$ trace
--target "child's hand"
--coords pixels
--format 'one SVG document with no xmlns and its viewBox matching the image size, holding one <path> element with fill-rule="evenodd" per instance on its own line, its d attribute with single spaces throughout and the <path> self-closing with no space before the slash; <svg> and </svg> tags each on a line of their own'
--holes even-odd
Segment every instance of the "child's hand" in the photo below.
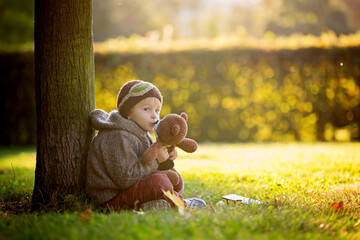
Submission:
<svg viewBox="0 0 360 240">
<path fill-rule="evenodd" d="M 176 146 L 172 146 L 168 149 L 169 155 L 169 159 L 171 160 L 175 160 L 177 157 L 177 151 L 175 147 Z"/>
<path fill-rule="evenodd" d="M 159 164 L 160 163 L 161 163 L 165 161 L 169 158 L 169 154 L 167 149 L 166 146 L 162 146 L 159 150 L 157 159 Z"/>
</svg>

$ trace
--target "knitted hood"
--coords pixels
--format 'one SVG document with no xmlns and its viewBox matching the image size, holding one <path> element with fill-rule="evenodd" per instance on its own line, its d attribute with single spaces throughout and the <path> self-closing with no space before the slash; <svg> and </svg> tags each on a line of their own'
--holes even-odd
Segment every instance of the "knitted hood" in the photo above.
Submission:
<svg viewBox="0 0 360 240">
<path fill-rule="evenodd" d="M 95 129 L 100 131 L 105 130 L 121 130 L 129 132 L 137 136 L 141 139 L 147 140 L 152 139 L 148 132 L 147 132 L 134 122 L 130 120 L 124 118 L 120 115 L 118 111 L 113 111 L 109 113 L 106 112 L 100 109 L 95 109 L 97 110 L 93 110 L 90 114 L 90 120 L 91 126 Z"/>
</svg>

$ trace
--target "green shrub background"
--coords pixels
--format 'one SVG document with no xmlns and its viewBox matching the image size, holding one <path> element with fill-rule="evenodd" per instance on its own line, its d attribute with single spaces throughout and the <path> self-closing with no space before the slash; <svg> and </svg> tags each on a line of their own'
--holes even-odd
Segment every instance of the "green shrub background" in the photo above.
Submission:
<svg viewBox="0 0 360 240">
<path fill-rule="evenodd" d="M 304 141 L 327 140 L 346 141 L 359 139 L 360 99 L 360 48 L 335 48 L 331 49 L 309 48 L 308 49 L 271 51 L 232 49 L 217 51 L 192 51 L 169 53 L 122 54 L 96 54 L 96 107 L 109 111 L 115 108 L 116 96 L 119 87 L 125 82 L 132 79 L 143 79 L 154 83 L 161 91 L 164 97 L 164 103 L 162 114 L 187 112 L 189 116 L 189 135 L 199 141 Z"/>
<path fill-rule="evenodd" d="M 0 145 L 32 145 L 36 143 L 36 110 L 35 103 L 34 54 L 31 52 L 26 52 L 22 53 L 0 53 L 0 110 L 1 114 L 0 121 Z"/>
<path fill-rule="evenodd" d="M 96 107 L 108 111 L 115 110 L 117 92 L 124 82 L 134 79 L 142 79 L 154 83 L 164 95 L 164 105 L 161 114 L 187 112 L 189 116 L 189 131 L 188 136 L 200 142 L 211 141 L 225 142 L 308 141 L 344 141 L 359 140 L 360 110 L 360 47 L 351 48 L 305 48 L 294 50 L 276 50 L 270 51 L 251 49 L 193 50 L 180 52 L 152 53 L 95 53 L 95 75 Z M 36 138 L 33 53 L 4 53 L 0 55 L 1 92 L 2 110 L 1 129 L 2 139 L 0 144 L 35 144 Z"/>
</svg>

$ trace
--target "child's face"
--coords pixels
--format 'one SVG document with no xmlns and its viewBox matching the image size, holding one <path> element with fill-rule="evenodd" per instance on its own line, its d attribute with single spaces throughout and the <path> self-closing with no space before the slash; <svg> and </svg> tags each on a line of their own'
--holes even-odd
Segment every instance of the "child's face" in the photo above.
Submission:
<svg viewBox="0 0 360 240">
<path fill-rule="evenodd" d="M 149 97 L 149 98 L 144 99 L 135 105 L 132 109 L 128 117 L 128 119 L 129 119 L 135 122 L 142 128 L 146 131 L 153 131 L 156 121 L 159 120 L 159 116 L 161 108 L 161 103 L 158 98 L 153 97 Z"/>
</svg>

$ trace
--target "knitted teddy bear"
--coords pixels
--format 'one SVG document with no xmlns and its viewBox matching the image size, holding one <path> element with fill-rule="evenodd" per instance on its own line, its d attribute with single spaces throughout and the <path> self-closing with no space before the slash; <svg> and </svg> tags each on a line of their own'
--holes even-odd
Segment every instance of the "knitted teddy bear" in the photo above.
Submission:
<svg viewBox="0 0 360 240">
<path fill-rule="evenodd" d="M 170 114 L 166 116 L 162 119 L 157 122 L 154 128 L 156 138 L 156 142 L 151 145 L 144 153 L 142 157 L 142 161 L 146 164 L 150 164 L 157 158 L 159 150 L 163 145 L 166 145 L 170 151 L 176 146 L 187 152 L 191 153 L 196 151 L 199 145 L 193 140 L 185 137 L 187 134 L 188 125 L 187 124 L 188 117 L 186 113 L 181 113 L 181 115 L 174 114 Z M 178 173 L 172 167 L 174 166 L 173 161 L 168 159 L 168 160 L 160 164 L 159 169 L 166 174 L 173 185 L 175 190 L 182 188 L 183 184 L 182 180 Z"/>
</svg>

